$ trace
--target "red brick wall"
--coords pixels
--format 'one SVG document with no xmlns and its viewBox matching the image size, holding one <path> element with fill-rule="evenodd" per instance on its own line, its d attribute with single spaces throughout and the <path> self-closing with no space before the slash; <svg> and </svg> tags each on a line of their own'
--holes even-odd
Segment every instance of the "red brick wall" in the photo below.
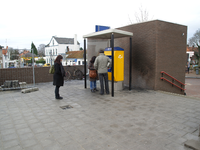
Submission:
<svg viewBox="0 0 200 150">
<path fill-rule="evenodd" d="M 132 87 L 135 88 L 150 89 L 154 89 L 155 87 L 155 79 L 156 61 L 155 63 L 156 57 L 156 22 L 152 21 L 150 22 L 135 24 L 119 28 L 119 29 L 131 32 L 133 32 L 132 43 Z M 121 39 L 116 39 L 114 44 L 117 46 L 124 48 L 125 56 L 125 78 L 124 82 L 127 86 L 129 82 L 129 55 L 130 51 L 129 44 L 129 38 L 119 38 Z"/>
<path fill-rule="evenodd" d="M 185 52 L 186 48 L 187 30 L 187 26 L 184 26 L 162 21 L 156 20 L 142 23 L 134 24 L 127 26 L 119 28 L 119 29 L 131 32 L 133 32 L 133 36 L 132 41 L 133 44 L 132 49 L 132 88 L 143 88 L 148 89 L 161 90 L 175 93 L 184 94 L 184 92 L 168 83 L 165 81 L 160 80 L 161 75 L 160 71 L 164 71 L 171 75 L 185 84 L 185 62 L 186 56 Z M 125 85 L 128 85 L 129 80 L 129 38 L 122 38 L 118 39 L 115 39 L 115 46 L 123 47 L 125 50 Z"/>
<path fill-rule="evenodd" d="M 2 85 L 3 84 L 5 80 L 19 80 L 19 82 L 27 82 L 29 85 L 29 83 L 33 83 L 33 69 L 31 68 L 9 68 L 5 69 L 0 69 L 0 85 Z M 49 82 L 53 81 L 53 75 L 48 73 L 50 72 L 49 71 L 50 67 L 35 67 L 35 82 L 38 83 L 45 82 Z M 69 66 L 64 66 L 65 70 L 73 71 L 75 67 L 76 68 L 79 69 L 83 72 L 84 66 L 75 66 L 67 67 Z"/>
<path fill-rule="evenodd" d="M 185 62 L 186 58 L 187 34 L 187 27 L 176 24 L 168 23 L 160 21 L 157 21 L 157 40 L 156 47 L 157 45 L 156 52 L 156 71 L 155 75 L 157 80 L 156 79 L 155 86 L 155 90 L 161 90 L 170 92 L 183 94 L 184 92 L 168 83 L 166 83 L 166 81 L 159 80 L 160 76 L 161 76 L 160 72 L 163 71 L 167 72 L 169 74 L 177 79 L 183 83 L 185 83 Z M 165 77 L 172 81 L 172 79 L 167 77 L 168 76 L 163 76 Z M 180 86 L 181 85 L 176 82 L 174 83 L 176 84 Z"/>
</svg>

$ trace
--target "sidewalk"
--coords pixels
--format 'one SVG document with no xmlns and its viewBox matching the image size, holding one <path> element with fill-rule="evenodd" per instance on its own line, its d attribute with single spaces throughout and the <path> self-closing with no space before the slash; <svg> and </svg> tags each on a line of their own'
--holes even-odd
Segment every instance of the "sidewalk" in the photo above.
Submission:
<svg viewBox="0 0 200 150">
<path fill-rule="evenodd" d="M 60 87 L 60 94 L 65 98 L 62 100 L 55 100 L 54 95 L 54 86 L 50 83 L 45 83 L 37 84 L 39 91 L 23 94 L 18 91 L 8 91 L 0 92 L 0 150 L 89 150 L 191 150 L 188 148 L 184 147 L 184 142 L 190 139 L 200 140 L 198 136 L 198 127 L 200 123 L 200 100 L 195 99 L 184 96 L 178 96 L 156 91 L 146 90 L 135 90 L 129 91 L 127 90 L 116 92 L 114 98 L 109 95 L 102 96 L 97 93 L 91 93 L 89 89 L 84 89 L 84 81 L 74 81 L 66 82 L 64 87 Z M 70 105 L 74 108 L 64 110 L 59 107 L 65 105 Z"/>
<path fill-rule="evenodd" d="M 188 75 L 188 73 L 185 73 L 185 78 L 193 78 L 200 79 L 200 71 L 198 75 L 197 76 L 195 71 L 190 71 Z"/>
</svg>

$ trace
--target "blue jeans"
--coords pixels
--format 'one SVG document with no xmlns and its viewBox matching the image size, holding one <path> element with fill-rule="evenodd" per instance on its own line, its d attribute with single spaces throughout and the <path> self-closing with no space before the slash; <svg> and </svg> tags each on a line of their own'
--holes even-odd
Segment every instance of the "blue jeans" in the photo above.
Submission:
<svg viewBox="0 0 200 150">
<path fill-rule="evenodd" d="M 94 81 L 90 81 L 90 88 L 91 90 L 95 88 L 96 88 L 96 80 Z"/>
</svg>

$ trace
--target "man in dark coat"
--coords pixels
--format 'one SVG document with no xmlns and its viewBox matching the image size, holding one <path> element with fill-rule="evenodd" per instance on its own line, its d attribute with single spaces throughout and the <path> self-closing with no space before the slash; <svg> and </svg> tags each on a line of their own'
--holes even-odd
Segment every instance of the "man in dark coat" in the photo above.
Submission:
<svg viewBox="0 0 200 150">
<path fill-rule="evenodd" d="M 64 84 L 64 79 L 65 73 L 64 69 L 62 65 L 62 61 L 63 57 L 60 55 L 59 54 L 54 62 L 54 67 L 55 71 L 53 77 L 53 85 L 54 85 L 56 86 L 55 91 L 55 98 L 58 99 L 63 99 L 63 97 L 60 97 L 59 92 L 60 85 L 61 86 L 65 85 Z"/>
</svg>

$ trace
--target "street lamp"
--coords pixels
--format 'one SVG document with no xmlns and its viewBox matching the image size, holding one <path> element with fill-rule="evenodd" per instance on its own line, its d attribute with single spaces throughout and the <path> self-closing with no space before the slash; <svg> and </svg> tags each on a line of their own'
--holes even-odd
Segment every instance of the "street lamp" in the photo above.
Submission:
<svg viewBox="0 0 200 150">
<path fill-rule="evenodd" d="M 52 67 L 52 51 L 51 49 L 49 53 L 50 55 L 50 64 Z"/>
</svg>

